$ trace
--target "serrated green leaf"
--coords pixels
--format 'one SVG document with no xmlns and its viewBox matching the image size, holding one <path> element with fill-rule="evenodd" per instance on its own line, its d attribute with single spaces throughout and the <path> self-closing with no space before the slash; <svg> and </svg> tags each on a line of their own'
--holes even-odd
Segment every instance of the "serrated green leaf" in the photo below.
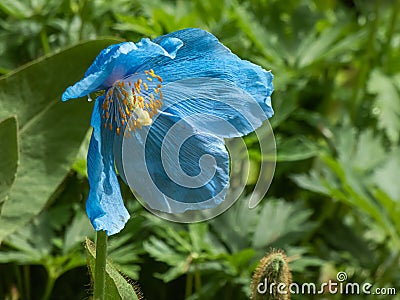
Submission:
<svg viewBox="0 0 400 300">
<path fill-rule="evenodd" d="M 373 175 L 373 179 L 376 185 L 380 187 L 392 200 L 394 202 L 400 202 L 400 187 L 399 183 L 400 157 L 400 149 L 394 152 L 387 156 L 385 163 L 377 167 Z"/>
<path fill-rule="evenodd" d="M 33 219 L 27 226 L 21 227 L 15 232 L 7 237 L 4 242 L 5 244 L 30 258 L 30 263 L 39 264 L 50 254 L 53 248 L 53 239 L 55 235 L 55 226 L 53 225 L 55 213 L 61 209 L 59 207 L 55 207 L 47 211 L 44 211 Z M 4 255 L 9 251 L 2 251 L 1 253 Z"/>
<path fill-rule="evenodd" d="M 378 69 L 372 71 L 367 87 L 369 92 L 373 94 L 376 94 L 375 107 L 372 108 L 372 112 L 376 114 L 378 119 L 378 124 L 380 128 L 386 130 L 389 139 L 394 143 L 399 140 L 400 116 L 400 97 L 399 92 L 396 88 L 396 84 L 392 78 L 388 76 Z"/>
<path fill-rule="evenodd" d="M 189 224 L 189 232 L 190 238 L 192 245 L 192 251 L 200 253 L 203 249 L 207 248 L 208 245 L 206 241 L 206 237 L 208 230 L 208 224 L 204 222 L 205 223 L 199 223 Z"/>
<path fill-rule="evenodd" d="M 144 248 L 151 256 L 160 261 L 162 261 L 172 266 L 177 264 L 183 260 L 185 260 L 187 256 L 187 253 L 180 253 L 176 251 L 166 243 L 162 240 L 155 237 L 156 236 L 152 236 L 144 242 Z"/>
<path fill-rule="evenodd" d="M 139 279 L 139 274 L 140 268 L 139 264 L 141 260 L 139 256 L 143 251 L 139 244 L 141 245 L 141 243 L 134 243 L 131 239 L 132 236 L 129 234 L 120 234 L 110 239 L 108 247 L 109 254 L 109 258 L 113 261 L 114 266 L 115 266 L 127 276 L 133 279 Z"/>
<path fill-rule="evenodd" d="M 312 228 L 312 223 L 308 221 L 312 211 L 308 209 L 304 209 L 295 203 L 289 203 L 282 200 L 270 200 L 264 204 L 263 209 L 258 217 L 258 223 L 255 230 L 252 242 L 252 247 L 260 249 L 264 249 L 268 246 L 274 245 L 275 246 L 286 245 L 294 242 L 300 239 L 303 232 L 306 232 Z"/>
<path fill-rule="evenodd" d="M 248 198 L 240 198 L 232 207 L 221 215 L 209 221 L 212 228 L 217 232 L 220 238 L 229 248 L 233 252 L 237 252 L 244 248 L 249 247 L 251 243 L 251 237 L 254 231 L 255 226 L 257 225 L 258 217 L 261 207 L 261 205 L 254 207 L 256 208 L 249 209 L 248 202 Z M 240 225 L 238 222 L 240 219 Z"/>
<path fill-rule="evenodd" d="M 168 271 L 162 274 L 158 273 L 155 274 L 156 277 L 163 280 L 166 283 L 178 278 L 187 272 L 190 265 L 190 259 L 185 259 L 187 260 L 182 260 L 178 262 L 173 266 L 170 267 Z"/>
<path fill-rule="evenodd" d="M 382 138 L 378 135 L 374 135 L 374 131 L 367 129 L 359 134 L 358 140 L 353 140 L 354 146 L 356 149 L 354 153 L 351 157 L 351 160 L 353 168 L 359 171 L 368 171 L 373 170 L 380 166 L 387 157 L 387 153 L 382 145 Z M 350 151 L 344 149 L 340 152 L 345 152 L 349 153 Z"/>
<path fill-rule="evenodd" d="M 20 162 L 14 183 L 4 204 L 0 216 L 0 241 L 38 214 L 55 191 L 69 171 L 84 137 L 89 126 L 92 105 L 86 101 L 70 101 L 63 104 L 60 99 L 62 93 L 68 85 L 72 84 L 81 77 L 84 71 L 102 48 L 116 41 L 107 39 L 83 43 L 56 54 L 38 60 L 0 79 L 0 119 L 12 115 L 17 115 L 19 123 L 20 141 Z"/>
<path fill-rule="evenodd" d="M 93 236 L 94 231 L 92 226 L 86 214 L 79 210 L 77 211 L 71 224 L 67 229 L 65 234 L 63 248 L 63 253 L 65 254 L 69 252 L 72 248 L 79 244 L 81 244 L 85 237 L 89 236 Z"/>
<path fill-rule="evenodd" d="M 324 185 L 323 180 L 315 171 L 316 170 L 311 170 L 310 174 L 309 175 L 303 174 L 297 175 L 293 175 L 290 177 L 294 180 L 297 185 L 303 188 L 317 193 L 324 194 L 326 194 L 325 195 L 329 193 L 329 189 Z"/>
<path fill-rule="evenodd" d="M 285 139 L 279 143 L 278 142 L 277 149 L 277 161 L 281 162 L 286 161 L 295 161 L 307 159 L 316 156 L 318 153 L 318 149 L 315 144 L 314 144 L 309 140 L 303 136 L 298 135 L 293 137 Z"/>
<path fill-rule="evenodd" d="M 13 116 L 0 122 L 0 189 L 0 204 L 2 203 L 13 183 L 17 169 L 18 163 L 18 137 L 17 126 L 18 126 L 16 117 Z"/>
<path fill-rule="evenodd" d="M 228 256 L 227 255 L 227 259 L 232 267 L 233 265 L 235 269 L 239 270 L 241 266 L 248 267 L 249 263 L 254 257 L 256 253 L 255 249 L 249 248 L 245 248 L 245 249 L 239 252 L 233 253 L 232 255 Z"/>
<path fill-rule="evenodd" d="M 134 300 L 138 300 L 137 292 L 140 296 L 140 292 L 138 291 L 138 287 L 133 284 L 128 282 L 119 272 L 109 260 L 107 260 L 106 269 L 106 299 L 115 300 L 113 299 Z M 96 251 L 95 244 L 87 238 L 85 244 L 88 263 L 92 275 L 94 270 L 95 265 Z M 142 299 L 141 295 L 139 299 Z"/>
</svg>

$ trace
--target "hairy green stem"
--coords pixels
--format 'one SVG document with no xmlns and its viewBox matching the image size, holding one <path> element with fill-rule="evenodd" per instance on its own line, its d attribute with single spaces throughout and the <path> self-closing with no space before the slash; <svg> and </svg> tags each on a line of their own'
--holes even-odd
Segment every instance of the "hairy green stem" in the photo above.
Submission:
<svg viewBox="0 0 400 300">
<path fill-rule="evenodd" d="M 98 231 L 96 238 L 96 258 L 94 274 L 94 300 L 105 300 L 105 277 L 106 267 L 107 245 L 107 236 L 105 231 Z"/>
</svg>

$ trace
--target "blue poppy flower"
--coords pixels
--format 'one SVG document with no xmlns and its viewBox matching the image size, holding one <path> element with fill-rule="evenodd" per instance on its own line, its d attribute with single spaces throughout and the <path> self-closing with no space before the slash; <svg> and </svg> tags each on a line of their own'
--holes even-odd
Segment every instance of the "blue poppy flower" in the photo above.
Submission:
<svg viewBox="0 0 400 300">
<path fill-rule="evenodd" d="M 216 207 L 224 200 L 229 184 L 229 155 L 222 139 L 246 135 L 254 130 L 273 114 L 270 97 L 273 91 L 272 74 L 258 66 L 237 57 L 211 34 L 199 29 L 186 29 L 162 36 L 153 40 L 143 39 L 139 43 L 126 42 L 110 46 L 101 52 L 86 72 L 83 79 L 66 89 L 62 96 L 63 101 L 88 95 L 94 92 L 105 92 L 95 100 L 91 121 L 93 129 L 88 152 L 88 174 L 90 190 L 86 206 L 88 215 L 96 231 L 105 230 L 109 236 L 116 233 L 123 228 L 129 217 L 121 196 L 116 170 L 124 181 L 143 198 L 150 208 L 164 212 L 177 213 L 193 210 L 201 210 Z"/>
</svg>

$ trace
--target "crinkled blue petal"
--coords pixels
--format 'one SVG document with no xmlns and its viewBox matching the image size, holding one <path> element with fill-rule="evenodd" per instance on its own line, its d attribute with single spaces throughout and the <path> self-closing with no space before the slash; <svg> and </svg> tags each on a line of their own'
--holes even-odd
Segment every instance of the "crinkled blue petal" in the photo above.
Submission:
<svg viewBox="0 0 400 300">
<path fill-rule="evenodd" d="M 152 209 L 170 213 L 180 213 L 190 210 L 202 210 L 216 207 L 224 200 L 229 184 L 229 156 L 222 139 L 197 129 L 184 120 L 166 113 L 161 113 L 152 125 L 141 130 L 137 130 L 134 136 L 124 139 L 122 152 L 124 171 L 127 180 L 130 187 L 137 192 Z"/>
<path fill-rule="evenodd" d="M 273 77 L 272 73 L 246 60 L 242 60 L 217 40 L 215 36 L 201 29 L 192 28 L 178 31 L 159 37 L 154 40 L 155 43 L 163 44 L 166 39 L 175 38 L 182 40 L 184 46 L 180 49 L 173 61 L 162 57 L 155 58 L 152 63 L 152 67 L 157 75 L 160 75 L 165 83 L 172 82 L 183 79 L 201 77 L 216 78 L 230 82 L 234 84 L 245 91 L 255 99 L 264 111 L 268 118 L 273 115 L 273 111 L 270 97 L 273 91 L 272 81 Z"/>
<path fill-rule="evenodd" d="M 148 68 L 152 68 L 146 64 L 151 60 L 161 56 L 170 60 L 174 58 L 178 50 L 184 44 L 177 38 L 172 37 L 166 39 L 160 44 L 155 43 L 146 38 L 135 44 L 131 42 L 126 42 L 110 46 L 101 51 L 91 66 L 87 70 L 83 79 L 66 89 L 62 96 L 63 101 L 88 95 L 88 94 L 111 86 L 116 81 L 134 73 L 137 69 L 143 65 Z"/>
<path fill-rule="evenodd" d="M 112 235 L 117 233 L 122 230 L 129 218 L 129 214 L 124 205 L 121 194 L 119 185 L 115 171 L 114 164 L 113 147 L 114 135 L 112 131 L 105 129 L 101 125 L 100 111 L 102 102 L 105 98 L 99 97 L 96 101 L 92 116 L 91 125 L 94 127 L 89 146 L 87 161 L 88 171 L 88 176 L 90 187 L 89 196 L 86 203 L 86 210 L 89 218 L 93 226 L 96 231 L 105 230 L 108 235 Z"/>
<path fill-rule="evenodd" d="M 206 132 L 225 138 L 237 137 L 248 134 L 258 128 L 268 116 L 258 102 L 248 93 L 229 82 L 218 79 L 201 77 L 176 81 L 163 86 L 163 111 L 167 112 L 173 115 L 183 118 L 194 127 Z"/>
</svg>

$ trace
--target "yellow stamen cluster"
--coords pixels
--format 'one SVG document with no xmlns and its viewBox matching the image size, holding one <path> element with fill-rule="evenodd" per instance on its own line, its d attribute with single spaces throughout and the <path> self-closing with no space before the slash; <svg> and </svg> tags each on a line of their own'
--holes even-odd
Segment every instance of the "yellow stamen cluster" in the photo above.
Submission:
<svg viewBox="0 0 400 300">
<path fill-rule="evenodd" d="M 132 130 L 140 129 L 144 126 L 148 126 L 152 124 L 152 117 L 157 113 L 159 108 L 161 108 L 163 95 L 161 90 L 162 86 L 162 80 L 160 76 L 156 75 L 152 69 L 144 71 L 147 77 L 139 78 L 135 81 L 131 81 L 128 79 L 117 81 L 106 93 L 102 108 L 103 112 L 102 115 L 104 127 L 110 130 L 115 129 L 118 136 L 123 132 L 129 136 Z M 138 77 L 136 73 L 133 77 Z"/>
</svg>

